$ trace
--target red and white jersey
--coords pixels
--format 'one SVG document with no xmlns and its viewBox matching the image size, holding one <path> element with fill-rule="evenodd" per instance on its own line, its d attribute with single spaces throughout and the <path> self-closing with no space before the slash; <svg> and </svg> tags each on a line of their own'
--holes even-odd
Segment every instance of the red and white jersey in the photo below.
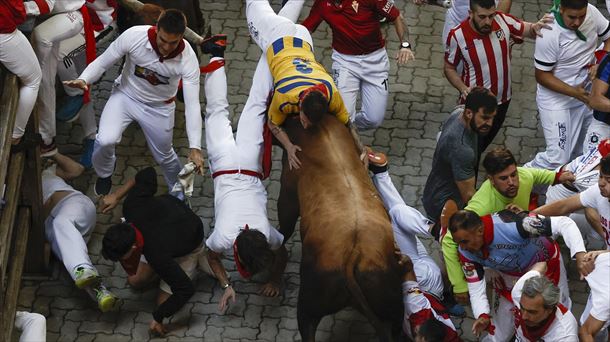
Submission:
<svg viewBox="0 0 610 342">
<path fill-rule="evenodd" d="M 469 19 L 464 20 L 461 24 L 452 29 L 448 35 L 445 50 L 445 62 L 457 67 L 460 62 L 464 63 L 461 79 L 467 87 L 480 86 L 487 88 L 496 95 L 499 104 L 507 102 L 511 97 L 511 61 L 510 38 L 521 38 L 525 26 L 523 22 L 508 14 L 497 12 L 492 24 L 491 33 L 486 35 L 479 34 L 471 25 Z"/>
<path fill-rule="evenodd" d="M 610 199 L 602 196 L 602 195 L 598 186 L 592 186 L 586 190 L 579 195 L 581 204 L 585 207 L 595 209 L 599 213 L 601 226 L 604 230 L 604 240 L 606 241 L 606 245 L 607 249 L 610 249 Z"/>
<path fill-rule="evenodd" d="M 35 16 L 47 14 L 51 13 L 52 14 L 70 12 L 78 10 L 85 5 L 86 0 L 35 0 L 33 1 L 28 1 L 24 2 L 25 7 L 28 15 Z"/>
<path fill-rule="evenodd" d="M 446 326 L 446 335 L 444 341 L 460 341 L 455 328 L 447 313 L 437 312 L 436 309 L 443 306 L 433 296 L 428 297 L 420 290 L 419 285 L 416 281 L 407 281 L 402 284 L 403 292 L 404 315 L 403 328 L 404 332 L 412 339 L 414 337 L 412 333 L 415 327 L 420 325 L 432 318 L 439 320 Z M 436 302 L 434 308 L 429 298 Z"/>
<path fill-rule="evenodd" d="M 27 14 L 25 9 L 23 0 L 0 0 L 0 34 L 12 33 L 16 30 L 17 26 L 24 22 Z"/>
<path fill-rule="evenodd" d="M 521 317 L 520 306 L 520 300 L 522 295 L 522 291 L 525 281 L 533 277 L 542 276 L 538 271 L 529 271 L 519 279 L 513 288 L 511 294 L 515 308 L 515 324 L 516 330 L 515 341 L 520 342 L 553 341 L 574 342 L 578 342 L 578 325 L 576 320 L 572 313 L 562 304 L 558 304 L 553 317 L 542 327 L 534 331 L 528 328 L 524 323 Z"/>
<path fill-rule="evenodd" d="M 87 0 L 86 6 L 89 13 L 94 30 L 99 32 L 103 30 L 111 24 L 116 20 L 116 10 L 118 7 L 118 3 L 114 0 Z"/>
<path fill-rule="evenodd" d="M 368 54 L 384 47 L 385 42 L 381 32 L 379 18 L 384 17 L 393 22 L 400 14 L 399 10 L 394 6 L 393 1 L 383 0 L 343 0 L 338 4 L 333 0 L 316 0 L 309 15 L 302 23 L 310 32 L 314 32 L 322 21 L 326 21 L 333 31 L 332 48 L 340 53 L 350 55 Z"/>
<path fill-rule="evenodd" d="M 536 39 L 534 56 L 536 69 L 543 71 L 551 72 L 557 78 L 570 86 L 576 86 L 590 81 L 588 74 L 590 65 L 595 63 L 594 52 L 599 45 L 598 39 L 604 41 L 610 37 L 610 23 L 595 6 L 588 4 L 586 16 L 578 30 L 587 38 L 585 42 L 576 36 L 575 31 L 561 27 L 556 21 L 549 23 L 551 30 L 546 29 L 542 31 L 543 36 Z M 536 101 L 539 107 L 549 110 L 555 110 L 571 108 L 583 105 L 580 101 L 573 97 L 558 93 L 539 84 L 538 83 Z"/>
</svg>

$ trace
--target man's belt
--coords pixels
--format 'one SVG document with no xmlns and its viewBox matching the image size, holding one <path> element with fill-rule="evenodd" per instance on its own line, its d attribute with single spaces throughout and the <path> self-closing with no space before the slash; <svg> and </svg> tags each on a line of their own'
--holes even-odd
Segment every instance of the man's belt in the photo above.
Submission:
<svg viewBox="0 0 610 342">
<path fill-rule="evenodd" d="M 263 175 L 260 173 L 255 171 L 247 170 L 233 169 L 235 170 L 226 170 L 218 171 L 213 173 L 212 176 L 213 179 L 219 176 L 227 174 L 242 174 L 251 176 L 256 177 L 260 179 L 263 179 Z"/>
</svg>

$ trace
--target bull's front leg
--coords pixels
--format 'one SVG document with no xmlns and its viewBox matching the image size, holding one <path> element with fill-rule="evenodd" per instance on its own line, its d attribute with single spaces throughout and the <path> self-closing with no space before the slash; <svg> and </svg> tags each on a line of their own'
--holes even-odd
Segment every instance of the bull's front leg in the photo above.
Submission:
<svg viewBox="0 0 610 342">
<path fill-rule="evenodd" d="M 275 253 L 274 263 L 271 268 L 270 277 L 268 281 L 261 289 L 261 294 L 272 297 L 279 295 L 280 289 L 281 279 L 287 264 L 288 254 L 285 245 L 294 232 L 296 223 L 298 219 L 300 207 L 299 208 L 298 197 L 296 191 L 296 178 L 293 172 L 288 171 L 286 160 L 286 152 L 284 152 L 283 161 L 284 161 L 281 179 L 281 187 L 277 206 L 280 229 L 280 233 L 285 237 L 281 247 L 273 253 Z"/>
</svg>

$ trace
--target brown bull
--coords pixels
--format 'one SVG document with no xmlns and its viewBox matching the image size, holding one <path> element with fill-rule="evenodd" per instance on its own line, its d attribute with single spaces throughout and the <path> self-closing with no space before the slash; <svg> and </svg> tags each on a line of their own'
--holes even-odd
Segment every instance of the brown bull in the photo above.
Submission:
<svg viewBox="0 0 610 342">
<path fill-rule="evenodd" d="M 394 240 L 390 221 L 375 188 L 358 157 L 358 152 L 349 130 L 333 116 L 327 114 L 316 127 L 304 130 L 298 120 L 287 120 L 285 128 L 294 143 L 303 149 L 298 154 L 303 166 L 298 170 L 289 170 L 286 153 L 283 157 L 283 168 L 278 206 L 280 229 L 287 239 L 293 234 L 297 218 L 301 216 L 300 230 L 302 242 L 301 279 L 297 310 L 299 330 L 303 341 L 314 341 L 316 329 L 322 317 L 336 312 L 348 306 L 355 308 L 366 316 L 373 325 L 382 340 L 392 340 L 400 330 L 403 314 L 400 272 L 394 253 Z"/>
</svg>

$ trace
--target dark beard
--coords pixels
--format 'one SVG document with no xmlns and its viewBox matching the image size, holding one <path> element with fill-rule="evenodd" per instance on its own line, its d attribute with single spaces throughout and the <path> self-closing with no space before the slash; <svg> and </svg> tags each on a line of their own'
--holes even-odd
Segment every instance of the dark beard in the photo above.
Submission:
<svg viewBox="0 0 610 342">
<path fill-rule="evenodd" d="M 482 34 L 487 34 L 491 33 L 491 26 L 489 26 L 489 28 L 486 32 L 482 31 L 482 29 L 477 23 L 475 20 L 472 20 L 473 25 L 476 31 Z"/>
</svg>

